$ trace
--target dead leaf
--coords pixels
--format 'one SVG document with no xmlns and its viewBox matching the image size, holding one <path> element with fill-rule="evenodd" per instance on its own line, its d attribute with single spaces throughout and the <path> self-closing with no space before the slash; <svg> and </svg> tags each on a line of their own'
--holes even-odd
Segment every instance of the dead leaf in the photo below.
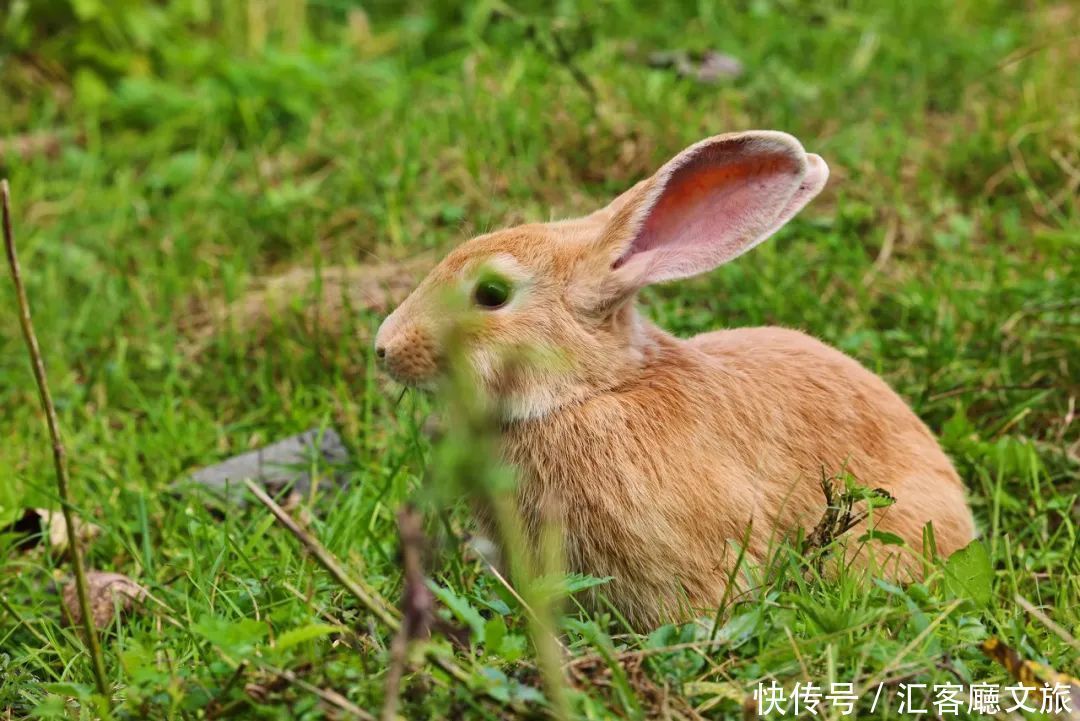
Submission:
<svg viewBox="0 0 1080 721">
<path fill-rule="evenodd" d="M 57 551 L 61 551 L 67 548 L 69 540 L 63 513 L 59 510 L 53 511 L 45 509 L 33 509 L 42 514 L 42 518 L 48 525 L 48 535 L 51 548 Z M 76 539 L 81 548 L 85 548 L 92 540 L 101 534 L 101 528 L 95 524 L 83 520 L 75 515 L 72 520 Z"/>
<path fill-rule="evenodd" d="M 1059 686 L 1067 690 L 1069 700 L 1067 718 L 1071 721 L 1080 721 L 1080 680 L 1037 662 L 1022 658 L 1019 653 L 996 637 L 984 640 L 980 647 L 984 654 L 1004 667 L 1013 678 L 1027 687 L 1037 689 L 1043 686 Z"/>
<path fill-rule="evenodd" d="M 103 628 L 109 624 L 113 617 L 115 609 L 119 608 L 122 612 L 130 610 L 134 601 L 146 598 L 149 594 L 144 588 L 123 574 L 90 570 L 86 573 L 91 614 L 96 627 Z M 69 617 L 74 625 L 82 624 L 82 616 L 79 606 L 76 585 L 74 579 L 63 589 L 63 604 L 66 611 L 65 618 Z"/>
<path fill-rule="evenodd" d="M 58 552 L 66 551 L 68 544 L 68 534 L 62 511 L 42 508 L 26 508 L 21 517 L 3 529 L 3 532 L 15 533 L 23 537 L 15 543 L 19 549 L 26 550 L 39 544 L 47 538 L 51 549 Z M 73 520 L 76 535 L 81 547 L 85 547 L 101 533 L 101 528 L 95 524 L 84 521 L 76 516 Z"/>
</svg>

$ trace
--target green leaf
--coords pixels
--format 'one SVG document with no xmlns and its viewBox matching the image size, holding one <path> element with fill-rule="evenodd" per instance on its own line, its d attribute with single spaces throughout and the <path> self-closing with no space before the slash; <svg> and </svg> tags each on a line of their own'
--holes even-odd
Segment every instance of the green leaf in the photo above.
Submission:
<svg viewBox="0 0 1080 721">
<path fill-rule="evenodd" d="M 523 657 L 527 649 L 527 640 L 525 636 L 516 634 L 508 634 L 501 642 L 499 651 L 499 655 L 506 663 L 514 663 Z"/>
<path fill-rule="evenodd" d="M 86 699 L 90 697 L 93 692 L 93 688 L 87 684 L 83 684 L 66 682 L 42 683 L 41 688 L 49 693 L 71 698 Z"/>
<path fill-rule="evenodd" d="M 543 694 L 533 687 L 522 684 L 516 680 L 508 677 L 505 673 L 498 669 L 489 667 L 482 667 L 479 674 L 487 681 L 487 688 L 492 695 L 505 703 L 509 703 L 517 701 L 525 701 L 535 703 L 541 703 L 545 700 Z"/>
<path fill-rule="evenodd" d="M 483 639 L 485 634 L 485 620 L 476 609 L 472 607 L 468 601 L 448 588 L 442 587 L 432 583 L 428 584 L 434 594 L 451 612 L 456 618 L 470 628 L 474 640 Z"/>
<path fill-rule="evenodd" d="M 485 645 L 489 653 L 498 654 L 501 647 L 502 642 L 506 635 L 507 629 L 505 622 L 501 616 L 494 616 L 485 623 L 483 637 Z"/>
<path fill-rule="evenodd" d="M 275 650 L 282 651 L 305 642 L 332 634 L 339 631 L 338 627 L 328 624 L 312 624 L 292 629 L 280 635 L 277 640 L 275 646 Z"/>
<path fill-rule="evenodd" d="M 62 719 L 67 718 L 67 712 L 65 700 L 61 696 L 55 695 L 46 695 L 30 712 L 30 716 L 43 719 Z"/>
<path fill-rule="evenodd" d="M 488 599 L 478 597 L 477 602 L 497 614 L 504 616 L 509 616 L 512 612 L 509 605 L 505 601 L 500 598 Z M 496 591 L 505 591 L 500 586 Z"/>
<path fill-rule="evenodd" d="M 439 218 L 443 223 L 452 224 L 458 223 L 466 217 L 466 209 L 459 205 L 448 203 L 443 205 L 439 212 Z"/>
<path fill-rule="evenodd" d="M 608 583 L 614 578 L 610 576 L 598 577 L 577 573 L 566 575 L 565 586 L 566 593 L 571 594 Z"/>
<path fill-rule="evenodd" d="M 967 599 L 980 606 L 985 606 L 990 603 L 992 595 L 993 568 L 987 548 L 977 540 L 951 555 L 945 564 L 944 573 L 945 589 L 955 597 Z"/>
<path fill-rule="evenodd" d="M 90 108 L 98 108 L 105 104 L 110 97 L 110 91 L 108 86 L 100 76 L 88 68 L 79 68 L 75 73 L 73 83 L 76 98 L 81 105 Z"/>
<path fill-rule="evenodd" d="M 613 577 L 597 577 L 576 573 L 569 574 L 554 574 L 538 577 L 532 580 L 534 593 L 550 601 L 555 601 L 587 589 L 602 585 L 611 581 Z"/>
<path fill-rule="evenodd" d="M 763 615 L 761 607 L 755 607 L 750 610 L 733 617 L 717 632 L 716 638 L 723 641 L 731 642 L 733 646 L 740 645 L 751 638 L 758 630 L 762 623 Z"/>
<path fill-rule="evenodd" d="M 526 649 L 526 640 L 524 636 L 509 633 L 505 621 L 502 616 L 494 616 L 485 623 L 483 636 L 486 652 L 492 656 L 496 656 L 508 663 L 513 663 L 522 657 Z"/>
<path fill-rule="evenodd" d="M 267 633 L 267 626 L 264 622 L 246 618 L 233 621 L 205 615 L 193 627 L 193 631 L 228 653 L 235 655 L 248 655 L 252 653 Z"/>
<path fill-rule="evenodd" d="M 905 540 L 898 535 L 890 532 L 875 529 L 867 532 L 860 536 L 858 540 L 859 544 L 874 540 L 885 545 L 891 545 L 902 546 L 906 544 Z"/>
</svg>

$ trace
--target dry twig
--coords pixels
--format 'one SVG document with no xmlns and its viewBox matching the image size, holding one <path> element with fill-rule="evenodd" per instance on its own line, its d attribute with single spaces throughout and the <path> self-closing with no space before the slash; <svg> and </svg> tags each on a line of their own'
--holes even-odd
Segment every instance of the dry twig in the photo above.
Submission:
<svg viewBox="0 0 1080 721">
<path fill-rule="evenodd" d="M 375 717 L 354 704 L 339 693 L 331 689 L 325 689 L 310 683 L 306 681 L 295 673 L 287 669 L 277 669 L 273 667 L 266 667 L 270 671 L 278 674 L 281 678 L 298 687 L 315 695 L 324 702 L 363 721 L 375 721 Z"/>
<path fill-rule="evenodd" d="M 1029 614 L 1038 620 L 1048 629 L 1073 648 L 1080 652 L 1080 642 L 1075 638 L 1063 627 L 1054 621 L 1045 613 L 1021 595 L 1017 594 L 1015 597 L 1016 602 Z"/>
<path fill-rule="evenodd" d="M 43 360 L 32 322 L 28 300 L 17 256 L 10 214 L 10 191 L 8 182 L 5 178 L 0 183 L 0 197 L 2 201 L 3 231 L 6 253 L 15 289 L 21 328 L 27 346 L 40 399 L 51 439 L 58 493 L 69 539 L 77 539 L 77 533 L 71 500 L 65 447 L 61 438 L 57 416 L 48 384 Z M 106 704 L 111 705 L 111 696 L 102 651 L 93 619 L 83 558 L 78 543 L 70 543 L 70 551 L 80 612 L 98 692 L 104 697 Z"/>
<path fill-rule="evenodd" d="M 398 523 L 404 579 L 401 604 L 402 624 L 392 641 L 390 664 L 385 681 L 384 705 L 382 711 L 382 721 L 392 721 L 396 717 L 400 691 L 400 684 L 405 668 L 410 644 L 413 640 L 428 638 L 434 621 L 434 597 L 425 582 L 422 564 L 422 555 L 425 541 L 420 514 L 413 508 L 406 505 L 398 514 Z"/>
<path fill-rule="evenodd" d="M 294 535 L 315 559 L 337 582 L 385 625 L 396 632 L 400 625 L 397 619 L 391 614 L 387 605 L 381 599 L 377 600 L 364 589 L 350 578 L 334 557 L 321 543 L 305 530 L 261 488 L 249 479 L 245 479 L 245 485 L 263 505 L 267 507 L 279 522 Z"/>
<path fill-rule="evenodd" d="M 279 522 L 296 537 L 322 567 L 345 589 L 395 634 L 399 633 L 402 623 L 391 613 L 389 605 L 383 600 L 365 591 L 357 582 L 350 578 L 331 553 L 315 538 L 300 526 L 258 485 L 247 478 L 245 485 L 263 505 L 267 507 Z M 425 649 L 426 658 L 469 692 L 478 691 L 498 703 L 501 708 L 508 708 L 505 701 L 486 688 L 474 689 L 469 674 L 454 661 L 440 654 L 436 649 L 430 647 Z"/>
</svg>

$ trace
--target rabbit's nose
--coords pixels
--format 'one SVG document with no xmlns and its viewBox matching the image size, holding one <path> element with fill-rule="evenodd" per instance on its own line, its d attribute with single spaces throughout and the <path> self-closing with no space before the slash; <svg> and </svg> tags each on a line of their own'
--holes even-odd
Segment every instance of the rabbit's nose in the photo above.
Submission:
<svg viewBox="0 0 1080 721">
<path fill-rule="evenodd" d="M 437 353 L 431 335 L 423 325 L 410 320 L 400 321 L 392 317 L 383 323 L 376 335 L 374 346 L 375 355 L 381 366 L 395 379 L 406 384 L 415 384 L 427 381 L 437 372 Z"/>
<path fill-rule="evenodd" d="M 394 327 L 393 315 L 384 320 L 377 331 L 374 341 L 374 347 L 376 356 L 379 361 L 385 363 L 391 339 L 394 334 Z"/>
</svg>

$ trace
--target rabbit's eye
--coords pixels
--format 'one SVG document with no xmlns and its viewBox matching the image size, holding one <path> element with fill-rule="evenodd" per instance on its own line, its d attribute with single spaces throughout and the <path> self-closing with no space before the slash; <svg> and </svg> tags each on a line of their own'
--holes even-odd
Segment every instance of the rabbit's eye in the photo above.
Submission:
<svg viewBox="0 0 1080 721">
<path fill-rule="evenodd" d="M 477 305 L 487 309 L 495 309 L 504 305 L 509 299 L 511 292 L 511 287 L 509 282 L 502 278 L 496 277 L 487 277 L 481 279 L 476 285 L 473 296 Z"/>
</svg>

